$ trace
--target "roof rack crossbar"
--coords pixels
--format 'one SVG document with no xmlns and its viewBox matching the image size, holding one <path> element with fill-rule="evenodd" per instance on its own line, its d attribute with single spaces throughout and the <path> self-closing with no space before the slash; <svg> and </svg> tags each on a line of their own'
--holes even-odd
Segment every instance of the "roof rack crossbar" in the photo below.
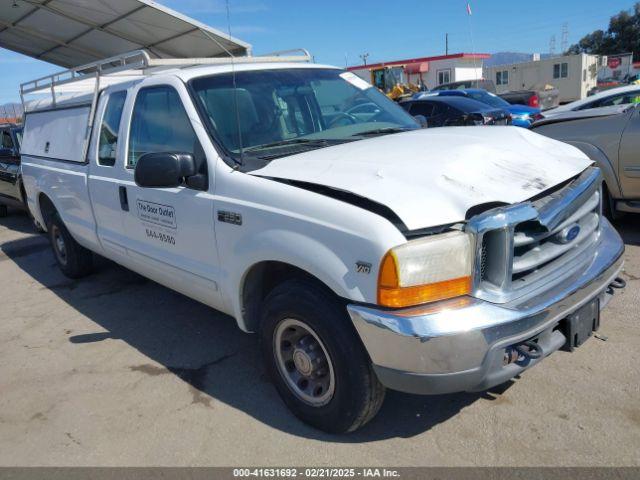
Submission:
<svg viewBox="0 0 640 480">
<path fill-rule="evenodd" d="M 23 95 L 36 91 L 82 79 L 89 78 L 88 73 L 110 74 L 125 70 L 139 69 L 147 67 L 151 59 L 146 51 L 142 50 L 136 50 L 124 54 L 108 58 L 76 67 L 23 83 L 20 88 Z"/>
<path fill-rule="evenodd" d="M 113 74 L 121 71 L 143 69 L 154 67 L 185 67 L 199 65 L 213 65 L 272 62 L 312 62 L 312 57 L 306 49 L 296 49 L 279 51 L 259 56 L 231 57 L 181 58 L 151 58 L 146 50 L 137 50 L 126 53 L 76 67 L 43 77 L 21 84 L 20 90 L 23 95 L 83 79 L 89 78 L 88 73 L 98 72 L 99 75 Z"/>
<path fill-rule="evenodd" d="M 152 58 L 146 50 L 136 50 L 62 71 L 21 84 L 20 93 L 25 113 L 25 96 L 35 92 L 42 93 L 49 91 L 54 107 L 56 103 L 56 87 L 88 79 L 95 80 L 98 85 L 100 77 L 126 71 L 140 71 L 140 75 L 144 74 L 146 69 L 173 68 L 183 68 L 200 65 L 221 65 L 259 63 L 312 62 L 312 57 L 308 51 L 301 49 L 285 50 L 258 56 L 189 58 Z M 94 92 L 95 97 L 100 92 Z"/>
</svg>

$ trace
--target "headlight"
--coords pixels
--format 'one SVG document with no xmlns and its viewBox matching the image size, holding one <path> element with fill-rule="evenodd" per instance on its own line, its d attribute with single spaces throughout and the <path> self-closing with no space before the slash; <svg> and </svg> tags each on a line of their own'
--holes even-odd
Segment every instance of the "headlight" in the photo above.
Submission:
<svg viewBox="0 0 640 480">
<path fill-rule="evenodd" d="M 407 307 L 469 294 L 472 288 L 473 240 L 472 235 L 461 232 L 450 232 L 448 233 L 435 235 L 412 241 L 392 249 L 385 255 L 381 263 L 378 285 L 378 304 L 388 307 Z"/>
</svg>

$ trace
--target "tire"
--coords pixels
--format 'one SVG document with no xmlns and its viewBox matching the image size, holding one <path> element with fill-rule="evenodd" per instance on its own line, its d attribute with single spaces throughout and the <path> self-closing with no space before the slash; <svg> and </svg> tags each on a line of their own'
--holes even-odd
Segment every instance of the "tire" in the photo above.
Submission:
<svg viewBox="0 0 640 480">
<path fill-rule="evenodd" d="M 0 205 L 0 218 L 3 218 L 8 216 L 8 209 L 6 205 Z"/>
<path fill-rule="evenodd" d="M 70 278 L 75 279 L 81 278 L 89 274 L 93 269 L 93 254 L 75 241 L 67 229 L 57 213 L 54 213 L 47 227 L 49 237 L 57 264 L 64 275 Z"/>
<path fill-rule="evenodd" d="M 335 295 L 308 279 L 291 279 L 275 287 L 267 296 L 262 307 L 261 340 L 264 360 L 270 376 L 285 404 L 302 421 L 318 429 L 331 433 L 342 433 L 354 431 L 364 425 L 374 417 L 383 403 L 385 390 L 373 371 L 371 362 L 357 334 L 348 317 L 344 304 Z"/>
<path fill-rule="evenodd" d="M 611 196 L 611 195 L 606 187 L 602 189 L 603 198 L 602 209 L 605 216 L 612 222 L 622 219 L 624 216 L 624 212 L 620 212 L 615 209 L 615 202 Z"/>
</svg>

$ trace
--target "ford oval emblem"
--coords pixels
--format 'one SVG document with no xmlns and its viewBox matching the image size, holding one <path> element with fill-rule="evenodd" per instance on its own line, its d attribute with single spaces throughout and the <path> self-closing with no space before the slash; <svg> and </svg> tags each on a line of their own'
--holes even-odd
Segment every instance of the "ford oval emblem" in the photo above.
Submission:
<svg viewBox="0 0 640 480">
<path fill-rule="evenodd" d="M 558 241 L 563 244 L 566 244 L 571 242 L 577 238 L 581 230 L 581 228 L 578 224 L 574 224 L 567 227 L 562 230 L 557 236 Z"/>
</svg>

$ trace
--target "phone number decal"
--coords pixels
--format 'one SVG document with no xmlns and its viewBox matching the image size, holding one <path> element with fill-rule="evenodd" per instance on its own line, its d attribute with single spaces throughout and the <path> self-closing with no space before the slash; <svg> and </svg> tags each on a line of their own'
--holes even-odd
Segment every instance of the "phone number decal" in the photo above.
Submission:
<svg viewBox="0 0 640 480">
<path fill-rule="evenodd" d="M 175 237 L 159 232 L 146 228 L 145 230 L 147 237 L 161 242 L 170 245 L 176 245 Z"/>
</svg>

